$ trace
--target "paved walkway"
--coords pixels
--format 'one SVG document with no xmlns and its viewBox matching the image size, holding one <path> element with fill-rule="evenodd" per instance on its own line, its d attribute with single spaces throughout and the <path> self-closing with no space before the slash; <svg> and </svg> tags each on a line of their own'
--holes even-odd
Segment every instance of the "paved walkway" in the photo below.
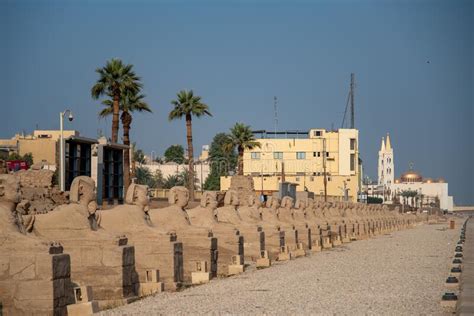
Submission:
<svg viewBox="0 0 474 316">
<path fill-rule="evenodd" d="M 105 312 L 106 315 L 206 314 L 271 314 L 390 315 L 438 315 L 443 313 L 439 303 L 459 233 L 459 229 L 448 230 L 446 225 L 422 225 L 413 229 L 401 231 L 367 240 L 354 242 L 335 249 L 285 263 L 276 264 L 271 268 L 259 271 L 251 270 L 239 276 L 225 279 L 215 280 L 208 284 L 188 289 L 178 293 L 163 293 L 120 308 Z"/>
<path fill-rule="evenodd" d="M 463 245 L 463 269 L 461 279 L 461 292 L 459 298 L 458 314 L 463 315 L 474 315 L 474 217 L 471 217 L 468 221 L 466 227 L 466 239 Z"/>
</svg>

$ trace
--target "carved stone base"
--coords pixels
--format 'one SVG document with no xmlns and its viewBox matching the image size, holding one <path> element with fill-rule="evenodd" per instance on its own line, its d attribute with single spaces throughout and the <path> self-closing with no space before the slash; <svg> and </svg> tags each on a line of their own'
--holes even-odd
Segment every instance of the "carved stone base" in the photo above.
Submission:
<svg viewBox="0 0 474 316">
<path fill-rule="evenodd" d="M 139 296 L 147 296 L 152 295 L 158 293 L 160 293 L 164 291 L 164 284 L 161 282 L 157 282 L 155 283 L 141 283 L 140 285 Z"/>
<path fill-rule="evenodd" d="M 68 316 L 78 316 L 91 315 L 99 311 L 99 307 L 97 303 L 98 302 L 92 301 L 88 302 L 76 304 L 67 305 L 67 310 Z"/>
<path fill-rule="evenodd" d="M 239 274 L 244 272 L 244 265 L 234 264 L 228 266 L 228 274 L 229 276 Z"/>
<path fill-rule="evenodd" d="M 202 284 L 208 283 L 210 280 L 210 273 L 208 272 L 192 272 L 191 276 L 192 278 L 192 283 L 193 285 Z"/>
<path fill-rule="evenodd" d="M 266 258 L 258 258 L 256 262 L 256 268 L 259 269 L 266 268 L 271 266 L 271 262 L 270 259 Z"/>
</svg>

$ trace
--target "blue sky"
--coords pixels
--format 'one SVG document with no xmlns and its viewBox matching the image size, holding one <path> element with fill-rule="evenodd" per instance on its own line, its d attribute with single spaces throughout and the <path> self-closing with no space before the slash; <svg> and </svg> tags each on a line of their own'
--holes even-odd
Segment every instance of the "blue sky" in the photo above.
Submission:
<svg viewBox="0 0 474 316">
<path fill-rule="evenodd" d="M 80 130 L 84 136 L 95 137 L 100 129 L 110 136 L 111 120 L 97 120 L 100 102 L 90 99 L 90 88 L 98 77 L 94 71 L 113 56 L 135 65 L 135 70 L 143 79 L 145 94 L 154 114 L 135 114 L 131 138 L 147 152 L 155 151 L 161 154 L 171 144 L 185 144 L 184 121 L 168 122 L 167 115 L 171 108 L 170 101 L 180 89 L 194 89 L 209 105 L 214 117 L 196 120 L 194 124 L 195 147 L 210 143 L 216 132 L 226 131 L 238 120 L 258 129 L 273 129 L 273 95 L 278 97 L 279 129 L 306 130 L 313 127 L 339 127 L 342 120 L 351 72 L 356 73 L 356 127 L 360 129 L 360 148 L 366 171 L 373 179 L 376 175 L 377 154 L 382 136 L 389 132 L 395 149 L 396 176 L 406 170 L 410 161 L 424 176 L 447 178 L 457 204 L 474 203 L 473 169 L 474 153 L 474 113 L 474 6 L 472 1 L 385 1 L 92 1 L 4 1 L 0 2 L 0 63 L 4 75 L 0 77 L 2 119 L 0 137 L 11 137 L 15 132 L 58 128 L 58 112 L 69 106 L 77 117 L 68 127 Z"/>
</svg>

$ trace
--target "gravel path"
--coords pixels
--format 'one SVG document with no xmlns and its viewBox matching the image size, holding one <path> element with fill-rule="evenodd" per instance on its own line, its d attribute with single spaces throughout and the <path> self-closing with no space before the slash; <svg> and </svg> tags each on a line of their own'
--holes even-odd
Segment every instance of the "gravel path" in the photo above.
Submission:
<svg viewBox="0 0 474 316">
<path fill-rule="evenodd" d="M 367 240 L 353 242 L 334 249 L 289 262 L 276 264 L 268 269 L 256 271 L 252 268 L 242 275 L 225 279 L 215 280 L 208 284 L 188 289 L 178 293 L 163 293 L 116 309 L 103 312 L 103 315 L 146 315 L 169 314 L 282 314 L 405 315 L 438 315 L 443 313 L 438 302 L 444 290 L 444 282 L 447 276 L 459 230 L 446 230 L 447 224 L 442 225 L 422 225 L 413 229 L 401 231 Z"/>
</svg>

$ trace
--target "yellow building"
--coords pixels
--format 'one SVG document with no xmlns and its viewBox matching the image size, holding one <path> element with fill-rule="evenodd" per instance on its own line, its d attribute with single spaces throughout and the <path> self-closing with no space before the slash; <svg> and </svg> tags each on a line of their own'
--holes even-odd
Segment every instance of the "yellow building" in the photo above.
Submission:
<svg viewBox="0 0 474 316">
<path fill-rule="evenodd" d="M 316 195 L 324 195 L 324 175 L 326 174 L 326 184 L 327 196 L 343 198 L 347 194 L 348 200 L 356 202 L 359 190 L 358 129 L 340 129 L 336 131 L 328 131 L 324 129 L 312 129 L 308 132 L 285 132 L 271 133 L 261 132 L 262 138 L 257 139 L 262 147 L 244 151 L 244 175 L 252 175 L 256 191 L 268 195 L 279 190 L 279 186 L 282 180 L 297 184 L 297 191 L 307 191 L 312 192 Z M 227 190 L 230 186 L 230 177 L 221 177 L 221 190 Z"/>
<path fill-rule="evenodd" d="M 8 150 L 11 152 L 15 152 L 22 156 L 30 152 L 33 156 L 33 163 L 45 162 L 52 165 L 56 164 L 58 146 L 57 144 L 60 137 L 60 130 L 35 130 L 32 135 L 23 135 L 17 134 L 10 139 L 0 139 L 0 147 Z M 72 130 L 64 130 L 63 133 L 65 139 L 71 136 L 79 136 L 79 132 Z"/>
</svg>

